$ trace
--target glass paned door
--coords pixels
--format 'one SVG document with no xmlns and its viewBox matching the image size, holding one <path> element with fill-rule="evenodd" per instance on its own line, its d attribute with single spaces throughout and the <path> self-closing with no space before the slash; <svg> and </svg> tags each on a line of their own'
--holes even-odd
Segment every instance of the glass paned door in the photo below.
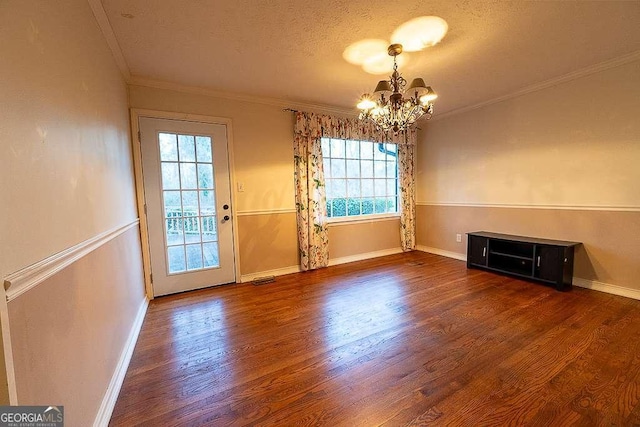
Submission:
<svg viewBox="0 0 640 427">
<path fill-rule="evenodd" d="M 226 126 L 222 125 L 144 118 L 140 120 L 145 196 L 148 205 L 147 216 L 155 295 L 161 295 L 235 281 L 235 261 L 233 257 L 233 234 L 231 218 Z"/>
</svg>

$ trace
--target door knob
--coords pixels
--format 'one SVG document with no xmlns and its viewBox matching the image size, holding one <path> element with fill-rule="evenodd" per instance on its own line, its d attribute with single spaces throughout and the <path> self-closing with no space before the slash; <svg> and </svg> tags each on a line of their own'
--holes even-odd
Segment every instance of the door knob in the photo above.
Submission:
<svg viewBox="0 0 640 427">
<path fill-rule="evenodd" d="M 227 215 L 225 215 L 223 218 L 224 221 L 227 221 L 231 218 Z"/>
</svg>

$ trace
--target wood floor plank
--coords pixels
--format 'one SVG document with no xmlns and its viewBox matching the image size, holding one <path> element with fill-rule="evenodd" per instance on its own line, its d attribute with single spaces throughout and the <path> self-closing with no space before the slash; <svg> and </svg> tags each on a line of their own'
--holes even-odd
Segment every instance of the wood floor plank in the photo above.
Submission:
<svg viewBox="0 0 640 427">
<path fill-rule="evenodd" d="M 580 288 L 563 293 L 548 287 L 478 270 L 468 270 L 463 262 L 420 252 L 411 252 L 280 277 L 269 285 L 237 284 L 155 299 L 151 303 L 111 421 L 111 426 L 320 425 L 340 426 L 405 425 L 635 425 L 640 418 L 640 302 Z"/>
</svg>

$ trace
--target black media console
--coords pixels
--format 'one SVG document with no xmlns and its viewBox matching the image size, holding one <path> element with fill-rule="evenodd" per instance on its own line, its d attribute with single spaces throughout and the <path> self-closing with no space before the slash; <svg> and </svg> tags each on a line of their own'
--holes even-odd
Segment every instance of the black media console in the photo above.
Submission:
<svg viewBox="0 0 640 427">
<path fill-rule="evenodd" d="M 559 290 L 568 290 L 572 287 L 574 248 L 580 243 L 501 234 L 482 231 L 478 232 L 468 233 L 467 268 L 477 268 L 504 273 L 522 278 L 533 280 L 553 285 Z"/>
</svg>

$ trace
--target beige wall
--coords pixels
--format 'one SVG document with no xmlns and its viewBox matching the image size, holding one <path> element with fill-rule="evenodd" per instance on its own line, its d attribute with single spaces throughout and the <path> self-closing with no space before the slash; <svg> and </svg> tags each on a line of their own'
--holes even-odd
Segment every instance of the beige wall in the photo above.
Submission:
<svg viewBox="0 0 640 427">
<path fill-rule="evenodd" d="M 57 1 L 10 1 L 0 3 L 0 39 L 4 41 L 0 71 L 0 106 L 1 110 L 0 145 L 0 204 L 4 220 L 0 224 L 0 272 L 3 276 L 107 230 L 129 222 L 137 217 L 132 179 L 131 150 L 129 136 L 126 87 L 86 0 Z"/>
<path fill-rule="evenodd" d="M 401 247 L 400 236 L 400 221 L 398 217 L 385 220 L 372 222 L 373 221 L 365 221 L 350 225 L 346 225 L 343 223 L 334 223 L 329 226 L 330 254 L 329 252 L 330 259 L 335 259 L 349 257 L 354 254 L 383 251 L 393 249 L 397 249 Z"/>
<path fill-rule="evenodd" d="M 237 202 L 239 248 L 241 275 L 293 267 L 298 264 L 298 256 L 293 175 L 293 115 L 280 106 L 237 100 L 219 98 L 205 94 L 132 85 L 130 89 L 130 103 L 132 108 L 157 110 L 228 118 L 232 120 L 234 162 L 236 181 L 244 184 L 244 192 L 236 192 Z M 367 226 L 357 225 L 341 226 L 330 230 L 330 254 L 332 258 L 361 254 L 383 249 L 399 248 L 399 222 L 380 221 Z M 389 233 L 390 224 L 395 224 L 395 233 Z"/>
<path fill-rule="evenodd" d="M 549 237 L 561 240 L 584 242 L 576 251 L 574 265 L 574 276 L 581 278 L 640 290 L 640 236 L 640 212 L 631 212 L 584 210 L 451 206 L 431 206 L 417 206 L 417 241 L 424 246 L 461 254 L 466 253 L 466 233 L 483 230 L 516 235 Z M 462 234 L 463 240 L 460 244 L 454 240 L 457 233 Z"/>
<path fill-rule="evenodd" d="M 133 222 L 137 219 L 133 184 L 127 88 L 86 0 L 62 0 L 58 1 L 0 1 L 0 38 L 3 44 L 0 74 L 0 212 L 3 219 L 0 226 L 0 278 L 102 233 Z M 123 334 L 133 325 L 132 309 L 143 302 L 139 244 L 133 230 L 127 237 L 127 242 L 106 254 L 101 247 L 101 261 L 95 261 L 93 254 L 8 303 L 8 324 L 16 328 L 11 334 L 19 404 L 63 404 L 71 420 L 90 420 L 89 412 L 95 411 L 106 389 L 105 377 L 115 369 L 113 361 L 119 357 L 124 345 Z"/>
<path fill-rule="evenodd" d="M 459 253 L 466 253 L 465 242 L 455 243 L 455 233 L 484 230 L 579 241 L 585 243 L 576 260 L 575 276 L 640 290 L 639 272 L 640 234 L 639 224 L 640 206 L 640 122 L 640 62 L 632 62 L 485 107 L 430 122 L 419 136 L 418 155 L 418 244 Z"/>
<path fill-rule="evenodd" d="M 634 207 L 640 210 L 640 191 L 637 184 L 640 180 L 640 119 L 640 60 L 482 108 L 429 123 L 421 134 L 418 149 L 418 179 L 417 200 L 421 202 L 577 206 L 600 207 Z"/>
<path fill-rule="evenodd" d="M 275 269 L 296 266 L 299 262 L 297 248 L 296 215 L 294 211 L 285 213 L 279 213 L 244 215 L 238 217 L 239 236 L 238 236 L 242 274 L 247 274 L 263 272 Z"/>
<path fill-rule="evenodd" d="M 237 205 L 234 211 L 239 212 L 281 209 L 294 209 L 293 160 L 292 134 L 293 124 L 293 117 L 291 113 L 282 111 L 282 107 L 241 101 L 217 98 L 209 96 L 132 85 L 129 90 L 130 96 L 130 104 L 132 108 L 147 109 L 212 116 L 232 119 L 234 167 L 237 182 L 244 183 L 244 192 L 236 192 Z"/>
<path fill-rule="evenodd" d="M 140 249 L 139 227 L 133 227 L 100 247 L 31 290 L 19 296 L 9 304 L 18 395 L 20 403 L 41 405 L 60 404 L 65 405 L 65 426 L 87 426 L 92 425 L 115 370 L 133 322 L 144 298 Z"/>
</svg>

